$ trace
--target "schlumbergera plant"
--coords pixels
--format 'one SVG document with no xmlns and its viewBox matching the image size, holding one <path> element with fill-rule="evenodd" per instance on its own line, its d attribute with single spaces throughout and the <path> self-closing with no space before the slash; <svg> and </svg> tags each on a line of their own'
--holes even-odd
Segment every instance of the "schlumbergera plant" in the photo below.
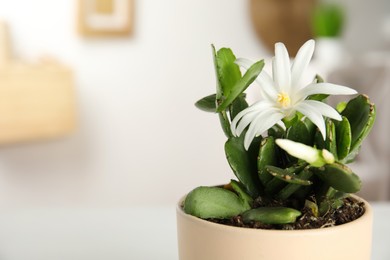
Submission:
<svg viewBox="0 0 390 260">
<path fill-rule="evenodd" d="M 283 43 L 276 43 L 272 67 L 272 77 L 262 70 L 264 65 L 263 59 L 254 63 L 245 59 L 237 59 L 230 49 L 222 48 L 217 51 L 212 45 L 217 81 L 216 93 L 201 99 L 195 105 L 202 110 L 218 114 L 222 128 L 228 139 L 225 144 L 226 158 L 237 179 L 224 186 L 208 187 L 198 187 L 188 194 L 183 204 L 183 208 L 186 213 L 205 219 L 230 219 L 239 216 L 244 223 L 259 222 L 265 224 L 280 225 L 295 223 L 304 211 L 310 211 L 312 217 L 323 217 L 343 206 L 352 193 L 358 192 L 362 186 L 358 176 L 346 165 L 354 160 L 358 153 L 362 143 L 372 128 L 376 114 L 375 107 L 366 95 L 356 95 L 356 91 L 350 88 L 325 82 L 318 76 L 308 85 L 301 84 L 303 74 L 313 56 L 315 41 L 309 40 L 300 49 L 291 65 L 289 55 Z M 261 100 L 248 107 L 245 91 L 254 81 L 260 88 Z M 339 103 L 335 109 L 325 103 L 328 95 L 354 95 L 350 101 Z M 247 72 L 242 75 L 240 67 Z"/>
</svg>

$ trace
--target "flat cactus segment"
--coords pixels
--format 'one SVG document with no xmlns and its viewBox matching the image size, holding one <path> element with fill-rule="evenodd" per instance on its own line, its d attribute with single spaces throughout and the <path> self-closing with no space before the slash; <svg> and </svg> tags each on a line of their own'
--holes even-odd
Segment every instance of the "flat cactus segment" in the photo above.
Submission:
<svg viewBox="0 0 390 260">
<path fill-rule="evenodd" d="M 323 216 L 332 208 L 336 209 L 336 208 L 340 207 L 343 203 L 343 199 L 348 196 L 348 194 L 344 192 L 338 191 L 331 187 L 330 187 L 326 193 L 319 201 L 319 211 L 321 216 Z"/>
<path fill-rule="evenodd" d="M 206 112 L 216 112 L 216 94 L 212 94 L 212 95 L 207 96 L 199 100 L 195 103 L 195 106 L 199 109 Z"/>
<path fill-rule="evenodd" d="M 336 130 L 334 122 L 330 119 L 327 119 L 326 122 L 326 134 L 327 134 L 325 142 L 325 149 L 332 153 L 334 156 L 337 161 L 338 156 L 337 147 L 337 143 Z"/>
<path fill-rule="evenodd" d="M 291 208 L 283 207 L 259 207 L 261 208 L 252 209 L 243 213 L 242 216 L 244 223 L 248 223 L 252 221 L 258 221 L 265 224 L 283 224 L 294 223 L 297 217 L 301 215 L 300 211 Z"/>
<path fill-rule="evenodd" d="M 231 49 L 227 48 L 222 48 L 216 52 L 215 48 L 212 44 L 213 57 L 217 80 L 217 93 L 216 97 L 219 101 L 222 97 L 226 97 L 231 91 L 233 87 L 236 83 L 241 77 L 241 72 L 238 65 L 234 63 L 236 58 Z"/>
<path fill-rule="evenodd" d="M 321 133 L 317 128 L 316 130 L 314 140 L 317 149 L 322 150 L 320 149 L 325 149 L 332 153 L 337 159 L 338 153 L 337 155 L 336 131 L 334 122 L 330 119 L 327 119 L 325 123 L 326 125 L 326 137 L 325 141 Z"/>
<path fill-rule="evenodd" d="M 376 109 L 374 104 L 370 102 L 369 98 L 365 95 L 360 95 L 348 102 L 345 108 L 342 113 L 342 116 L 345 116 L 348 120 L 350 124 L 352 137 L 351 140 L 351 146 L 349 155 L 341 161 L 347 163 L 353 161 L 353 160 L 357 154 L 360 147 L 363 141 L 367 136 L 371 130 L 373 126 L 376 116 Z"/>
<path fill-rule="evenodd" d="M 332 164 L 327 164 L 322 167 L 318 168 L 312 168 L 314 172 L 319 178 L 330 186 L 339 191 L 349 193 L 353 193 L 359 191 L 361 187 L 361 182 L 358 176 L 353 173 L 351 169 L 344 165 L 339 163 L 334 163 Z"/>
<path fill-rule="evenodd" d="M 231 180 L 230 184 L 233 189 L 237 194 L 240 199 L 247 205 L 245 206 L 251 207 L 253 200 L 251 196 L 246 193 L 244 189 L 240 183 L 234 180 Z"/>
<path fill-rule="evenodd" d="M 336 110 L 340 113 L 342 113 L 346 107 L 347 106 L 347 102 L 343 101 L 343 102 L 338 103 L 336 107 Z"/>
<path fill-rule="evenodd" d="M 317 126 L 309 119 L 307 117 L 302 120 L 302 121 L 305 125 L 308 131 L 308 135 L 310 139 L 309 145 L 312 146 L 314 145 L 315 139 L 315 134 L 317 130 Z"/>
<path fill-rule="evenodd" d="M 271 181 L 268 182 L 264 189 L 266 194 L 273 196 L 278 192 L 284 187 L 286 186 L 287 182 L 278 178 L 274 177 Z M 297 174 L 303 170 L 307 165 L 306 163 L 303 164 L 296 164 L 284 170 L 288 172 L 288 174 Z"/>
<path fill-rule="evenodd" d="M 290 183 L 281 190 L 277 195 L 278 198 L 282 200 L 286 200 L 287 199 L 299 189 L 303 186 L 299 184 Z M 296 175 L 302 180 L 308 180 L 312 177 L 313 173 L 309 170 L 309 167 L 307 167 L 299 173 Z"/>
<path fill-rule="evenodd" d="M 294 173 L 292 173 L 288 171 L 287 170 L 272 166 L 267 166 L 266 168 L 269 173 L 270 174 L 275 177 L 285 182 L 294 184 L 299 185 L 303 185 L 305 186 L 310 185 L 313 183 L 312 182 L 306 179 L 300 178 L 300 176 Z"/>
<path fill-rule="evenodd" d="M 217 112 L 220 112 L 224 110 L 242 93 L 246 90 L 249 86 L 258 76 L 262 70 L 264 66 L 264 59 L 253 64 L 246 72 L 243 76 L 243 77 L 239 79 L 225 96 L 221 103 L 217 108 Z"/>
<path fill-rule="evenodd" d="M 301 121 L 296 121 L 295 124 L 290 127 L 287 132 L 286 138 L 293 141 L 302 143 L 307 145 L 311 145 L 312 139 L 312 138 L 309 133 L 309 131 L 306 125 Z"/>
<path fill-rule="evenodd" d="M 315 147 L 318 149 L 326 149 L 326 144 L 320 131 L 318 130 L 320 129 L 316 129 L 315 136 L 314 134 L 314 139 Z"/>
<path fill-rule="evenodd" d="M 274 125 L 274 126 L 269 129 L 268 130 L 268 136 L 273 136 L 275 138 L 282 138 L 284 135 L 285 131 L 282 127 L 277 124 Z"/>
<path fill-rule="evenodd" d="M 222 188 L 216 187 L 198 187 L 190 192 L 187 196 L 184 202 L 183 210 L 188 214 L 202 218 L 206 219 L 209 218 L 219 218 L 224 219 L 232 217 L 240 214 L 245 211 L 251 208 L 245 203 L 233 192 Z"/>
<path fill-rule="evenodd" d="M 225 145 L 225 153 L 229 164 L 234 173 L 238 179 L 244 186 L 248 193 L 254 198 L 259 195 L 259 188 L 260 184 L 256 172 L 251 162 L 250 154 L 246 151 L 244 147 L 243 142 L 244 134 L 239 137 L 233 137 L 229 138 Z"/>
<path fill-rule="evenodd" d="M 359 137 L 366 127 L 367 122 L 372 112 L 371 104 L 367 96 L 360 95 L 348 102 L 345 108 L 342 113 L 342 116 L 345 116 L 349 121 L 351 126 L 352 136 L 352 143 L 355 143 Z"/>
<path fill-rule="evenodd" d="M 241 112 L 243 110 L 248 107 L 248 104 L 245 99 L 245 93 L 244 93 L 240 95 L 234 100 L 235 101 L 231 104 L 230 109 L 230 118 L 233 119 L 237 116 L 237 114 Z"/>
<path fill-rule="evenodd" d="M 344 115 L 341 121 L 335 123 L 336 127 L 337 145 L 337 151 L 338 159 L 340 160 L 344 160 L 342 159 L 346 158 L 350 151 L 352 139 L 351 127 L 349 121 Z"/>
<path fill-rule="evenodd" d="M 273 136 L 269 136 L 265 138 L 261 141 L 258 158 L 257 163 L 258 175 L 260 180 L 264 187 L 273 177 L 267 172 L 266 167 L 268 165 L 276 166 L 277 164 L 277 147 L 275 143 L 275 139 Z"/>
</svg>

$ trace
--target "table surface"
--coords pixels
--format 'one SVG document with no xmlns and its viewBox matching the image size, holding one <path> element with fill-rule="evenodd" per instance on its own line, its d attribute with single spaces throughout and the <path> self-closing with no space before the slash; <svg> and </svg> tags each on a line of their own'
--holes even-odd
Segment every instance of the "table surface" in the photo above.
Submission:
<svg viewBox="0 0 390 260">
<path fill-rule="evenodd" d="M 91 209 L 82 208 L 78 209 L 16 209 L 0 211 L 0 260 L 123 260 L 136 259 L 149 260 L 177 260 L 176 219 L 174 207 L 135 207 L 131 208 Z M 373 203 L 374 217 L 373 244 L 372 260 L 383 260 L 390 259 L 390 203 Z"/>
</svg>

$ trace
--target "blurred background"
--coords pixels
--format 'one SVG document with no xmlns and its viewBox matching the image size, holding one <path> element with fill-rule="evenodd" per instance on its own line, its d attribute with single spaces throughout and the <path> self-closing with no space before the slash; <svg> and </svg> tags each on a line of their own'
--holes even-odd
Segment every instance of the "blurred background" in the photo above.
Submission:
<svg viewBox="0 0 390 260">
<path fill-rule="evenodd" d="M 10 1 L 0 0 L 0 20 L 8 25 L 1 30 L 0 89 L 5 103 L 19 102 L 15 114 L 24 101 L 32 105 L 26 111 L 36 110 L 48 114 L 40 124 L 28 117 L 14 123 L 0 145 L 0 208 L 69 207 L 128 207 L 138 205 L 173 205 L 185 193 L 198 185 L 212 185 L 227 182 L 233 176 L 225 159 L 223 149 L 225 138 L 220 128 L 217 116 L 199 111 L 192 105 L 200 98 L 214 92 L 215 80 L 210 44 L 220 47 L 230 47 L 238 57 L 246 57 L 254 60 L 272 57 L 274 41 L 284 41 L 293 56 L 298 46 L 311 37 L 317 39 L 317 50 L 310 71 L 319 73 L 328 81 L 349 86 L 369 95 L 378 107 L 377 122 L 369 139 L 363 146 L 364 151 L 352 168 L 364 181 L 363 196 L 372 200 L 385 200 L 389 198 L 389 118 L 390 106 L 386 99 L 390 85 L 390 2 L 386 0 L 346 0 L 340 1 L 282 0 L 212 0 L 153 0 L 131 1 L 131 12 L 118 14 L 118 21 L 106 21 L 93 14 L 83 13 L 88 23 L 83 24 L 80 9 L 83 1 L 17 0 Z M 12 122 L 6 108 L 0 108 L 0 121 L 6 129 Z M 46 76 L 58 90 L 54 92 L 49 88 L 33 91 Z M 22 84 L 32 91 L 24 90 L 17 93 L 7 90 L 8 84 Z M 100 7 L 97 14 L 110 12 L 110 7 L 98 0 Z"/>
</svg>

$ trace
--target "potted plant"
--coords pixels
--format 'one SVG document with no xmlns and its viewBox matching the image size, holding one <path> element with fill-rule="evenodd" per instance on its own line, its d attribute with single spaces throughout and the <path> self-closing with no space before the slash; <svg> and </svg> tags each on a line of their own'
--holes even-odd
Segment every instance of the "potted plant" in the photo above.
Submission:
<svg viewBox="0 0 390 260">
<path fill-rule="evenodd" d="M 272 78 L 262 70 L 264 64 L 263 60 L 253 63 L 245 59 L 237 59 L 229 48 L 223 48 L 217 51 L 212 47 L 217 78 L 216 93 L 199 100 L 195 105 L 200 109 L 218 114 L 222 128 L 228 139 L 225 144 L 226 158 L 237 179 L 225 185 L 195 188 L 180 201 L 177 208 L 178 235 L 180 260 L 195 260 L 322 259 L 370 259 L 372 215 L 370 205 L 362 199 L 352 194 L 360 190 L 361 184 L 359 178 L 346 164 L 352 162 L 357 155 L 363 141 L 372 128 L 376 116 L 375 107 L 366 95 L 357 95 L 347 102 L 340 103 L 335 110 L 324 102 L 329 95 L 355 95 L 356 91 L 347 87 L 326 83 L 318 76 L 307 86 L 301 84 L 302 75 L 314 52 L 314 40 L 309 40 L 300 49 L 292 65 L 285 47 L 282 43 L 276 43 Z M 255 81 L 260 85 L 262 99 L 248 107 L 244 91 Z M 240 66 L 247 71 L 242 76 Z"/>
<path fill-rule="evenodd" d="M 314 9 L 312 13 L 311 25 L 313 34 L 316 39 L 317 45 L 315 53 L 316 59 L 323 63 L 321 64 L 329 69 L 335 68 L 345 61 L 345 53 L 341 39 L 341 35 L 343 30 L 345 19 L 345 13 L 342 7 L 335 3 L 319 3 Z"/>
</svg>

